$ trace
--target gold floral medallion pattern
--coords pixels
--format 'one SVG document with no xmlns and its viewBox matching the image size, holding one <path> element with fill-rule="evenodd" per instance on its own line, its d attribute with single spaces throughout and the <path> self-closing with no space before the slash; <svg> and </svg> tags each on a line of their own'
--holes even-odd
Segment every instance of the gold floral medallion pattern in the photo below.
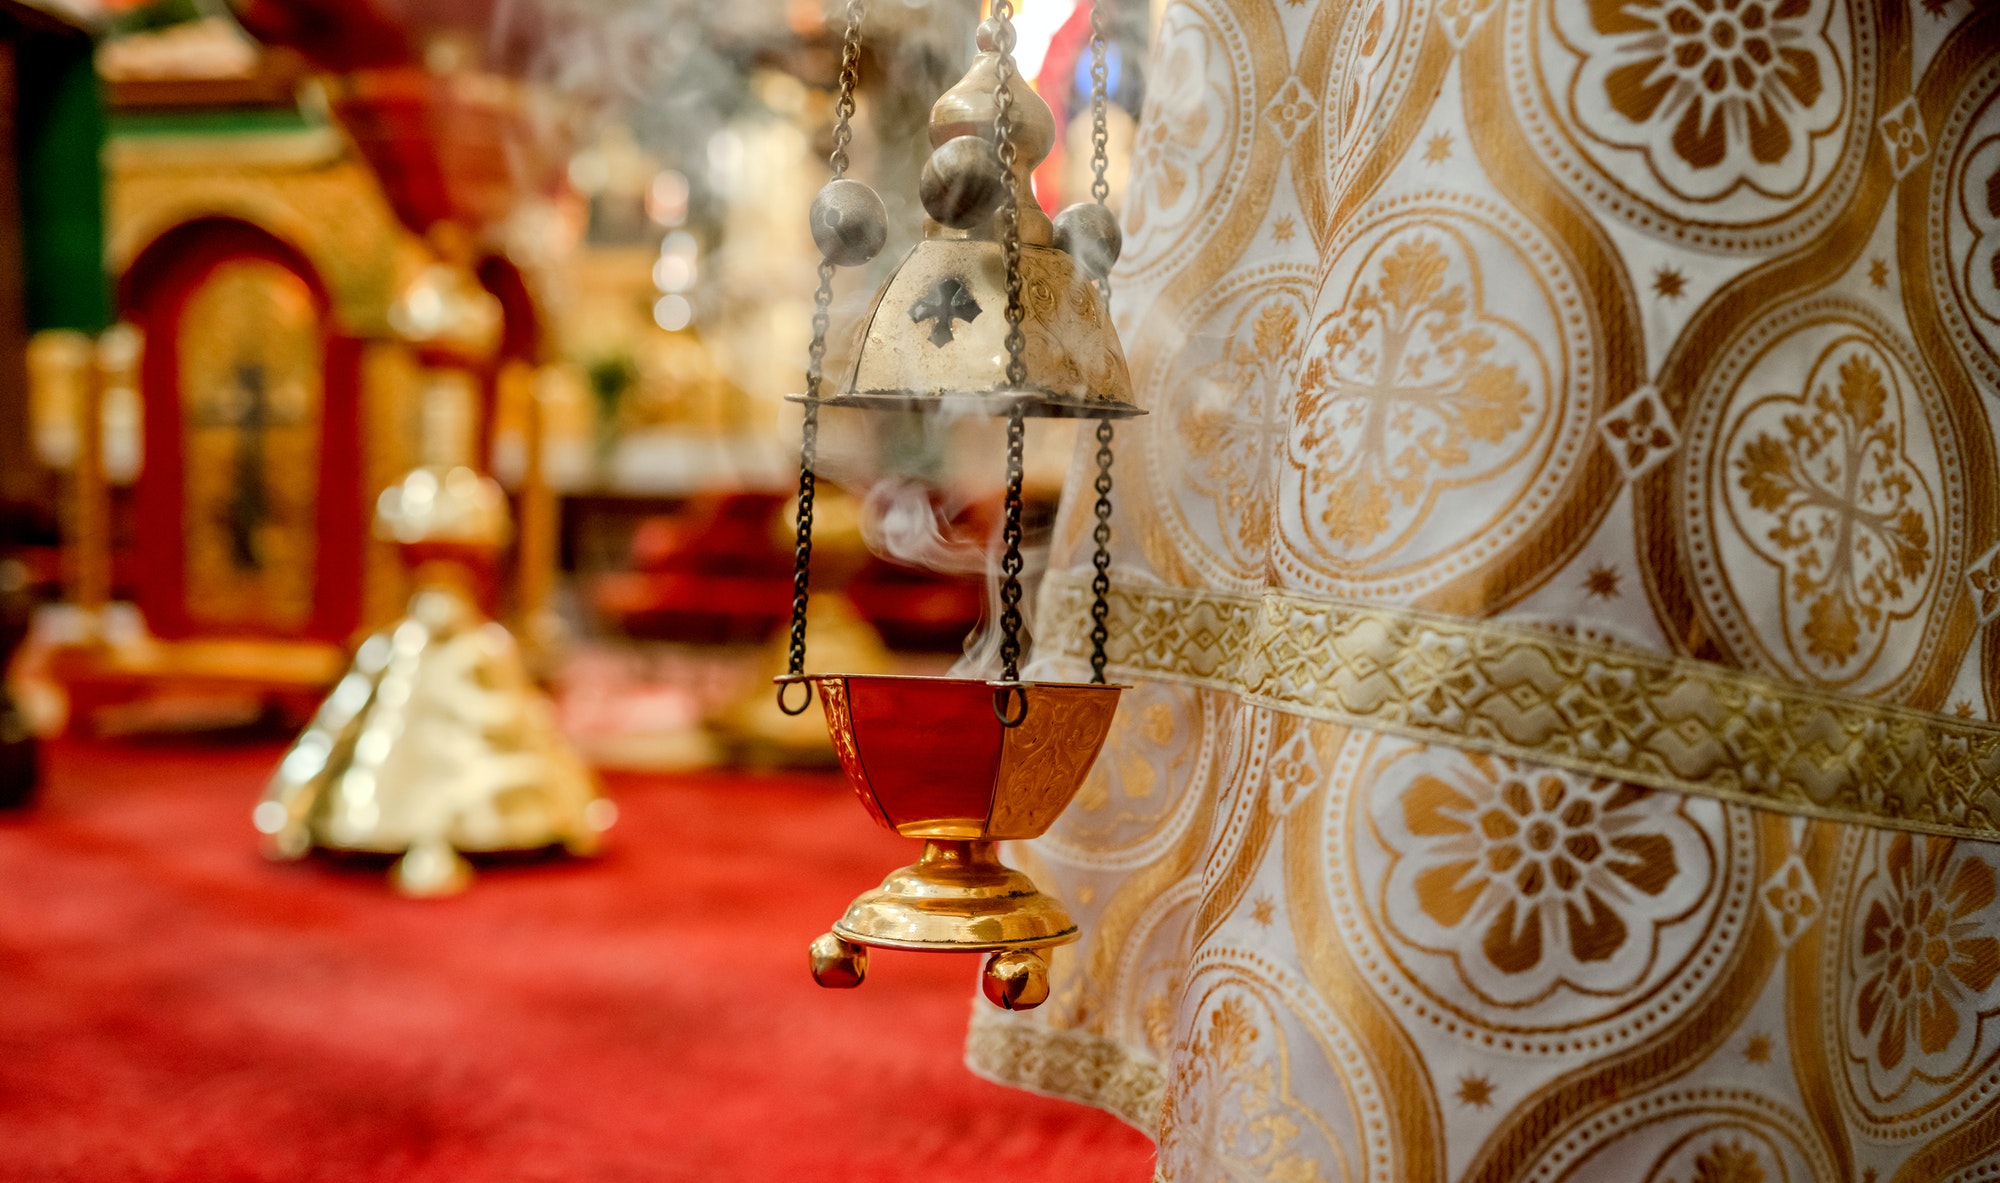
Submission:
<svg viewBox="0 0 2000 1183">
<path fill-rule="evenodd" d="M 1716 573 L 1696 582 L 1714 633 L 1739 660 L 1812 684 L 1872 693 L 1930 675 L 1965 562 L 1965 459 L 1937 388 L 1911 348 L 1863 307 L 1822 300 L 1790 306 L 1746 332 L 1724 357 L 1689 426 L 1678 506 L 1682 536 L 1695 567 Z"/>
<path fill-rule="evenodd" d="M 1852 682 L 1873 666 L 1894 621 L 1908 619 L 1929 597 L 1937 566 L 1938 506 L 1919 465 L 1910 458 L 1902 392 L 1891 392 L 1891 366 L 1863 338 L 1839 340 L 1820 353 L 1799 395 L 1775 394 L 1750 405 L 1737 422 L 1723 452 L 1731 516 L 1743 538 L 1778 573 L 1785 639 L 1795 668 L 1813 670 L 1831 685 Z"/>
<path fill-rule="evenodd" d="M 1975 1043 L 1975 1019 L 1961 1016 L 1968 1003 L 1987 1002 L 1977 1018 L 2000 1010 L 2000 999 L 1987 998 L 2000 974 L 2000 942 L 1990 910 L 1996 899 L 1995 870 L 1977 856 L 1957 858 L 1954 840 L 1897 834 L 1889 839 L 1876 880 L 1864 893 L 1853 967 L 1860 982 L 1849 1010 L 1851 1056 L 1857 1050 L 1876 1098 L 1893 1098 L 1918 1074 L 1931 1081 L 1946 1079 L 1964 1067 Z"/>
<path fill-rule="evenodd" d="M 1398 1011 L 1473 1044 L 1546 1054 L 1562 1050 L 1603 1053 L 1685 1020 L 1689 984 L 1713 979 L 1721 952 L 1733 946 L 1752 917 L 1755 838 L 1740 819 L 1711 804 L 1478 755 L 1386 739 L 1359 741 L 1343 751 L 1332 776 L 1325 826 L 1326 851 L 1347 850 L 1326 890 L 1338 929 L 1354 960 Z"/>
<path fill-rule="evenodd" d="M 1156 1135 L 1159 1179 L 1454 1183 L 1895 1183 L 2000 1178 L 2000 384 L 2000 7 L 1957 0 L 1164 0 L 1113 306 L 1147 417 L 1119 426 L 1110 659 L 1129 691 L 1097 767 L 1067 816 L 1018 855 L 1075 910 L 1084 938 L 1054 962 L 1050 1003 L 1029 1014 L 979 1016 L 967 1058 L 992 1077 L 1106 1106 Z M 1036 662 L 1070 677 L 1087 668 L 1088 495 L 1066 502 L 1043 592 Z M 1088 445 L 1070 487 L 1089 488 Z"/>
<path fill-rule="evenodd" d="M 1242 997 L 1226 996 L 1204 1016 L 1207 1022 L 1174 1050 L 1186 1067 L 1167 1095 L 1167 1106 L 1175 1121 L 1163 1133 L 1163 1140 L 1184 1139 L 1198 1149 L 1188 1172 L 1162 1172 L 1162 1180 L 1211 1178 L 1281 1180 L 1287 1183 L 1324 1183 L 1318 1165 L 1296 1149 L 1305 1116 L 1279 1092 L 1284 1085 L 1282 1066 Z"/>
<path fill-rule="evenodd" d="M 1558 264 L 1516 246 L 1521 230 L 1493 211 L 1465 202 L 1408 200 L 1377 212 L 1334 254 L 1296 373 L 1281 485 L 1278 565 L 1287 575 L 1325 590 L 1419 594 L 1473 568 L 1536 526 L 1554 508 L 1582 453 L 1595 411 L 1568 378 L 1588 362 L 1587 338 L 1564 318 L 1562 303 L 1573 291 Z M 1500 297 L 1487 278 L 1495 270 L 1540 280 Z"/>
<path fill-rule="evenodd" d="M 1712 860 L 1700 830 L 1679 813 L 1682 801 L 1628 785 L 1473 756 L 1450 779 L 1429 773 L 1417 775 L 1398 793 L 1396 805 L 1379 820 L 1392 861 L 1384 898 L 1414 901 L 1412 912 L 1387 916 L 1388 927 L 1415 946 L 1454 957 L 1465 984 L 1489 1006 L 1515 1006 L 1541 1001 L 1560 989 L 1595 994 L 1623 993 L 1645 977 L 1654 959 L 1657 927 L 1682 918 L 1706 893 Z"/>
<path fill-rule="evenodd" d="M 1157 414 L 1177 419 L 1176 431 L 1148 437 L 1165 452 L 1154 463 L 1170 463 L 1188 473 L 1162 520 L 1177 544 L 1203 574 L 1225 586 L 1252 586 L 1266 568 L 1272 536 L 1275 471 L 1283 456 L 1286 401 L 1305 333 L 1311 278 L 1301 269 L 1274 268 L 1222 289 L 1212 317 L 1204 305 L 1191 310 L 1185 347 L 1164 361 Z"/>
<path fill-rule="evenodd" d="M 1989 388 L 2000 383 L 2000 62 L 1985 62 L 1942 120 L 1938 132 L 1939 175 L 1930 188 L 1922 239 L 1930 272 L 1930 287 L 1938 293 L 1938 317 L 1950 336 L 1956 352 Z"/>
<path fill-rule="evenodd" d="M 1554 6 L 1556 29 L 1584 62 L 1570 83 L 1569 105 L 1579 125 L 1598 142 L 1642 155 L 1653 178 L 1667 191 L 1688 201 L 1715 201 L 1745 187 L 1770 198 L 1797 197 L 1812 175 L 1816 147 L 1839 128 L 1845 109 L 1845 71 L 1827 32 L 1835 6 L 1831 0 L 1596 0 L 1592 3 Z"/>
<path fill-rule="evenodd" d="M 1257 129 L 1259 105 L 1251 71 L 1251 53 L 1239 26 L 1204 2 L 1181 4 L 1166 14 L 1155 37 L 1163 70 L 1150 88 L 1133 147 L 1133 172 L 1123 208 L 1127 246 L 1122 265 L 1133 275 L 1156 275 L 1182 264 L 1216 228 L 1228 206 L 1213 199 L 1216 193 L 1241 186 Z"/>
<path fill-rule="evenodd" d="M 1531 144 L 1551 169 L 1588 202 L 1649 232 L 1711 249 L 1762 251 L 1824 228 L 1859 183 L 1873 128 L 1853 115 L 1874 100 L 1876 61 L 1872 12 L 1843 0 L 1541 0 L 1508 7 L 1508 68 L 1523 93 L 1536 98 L 1517 107 Z"/>
</svg>

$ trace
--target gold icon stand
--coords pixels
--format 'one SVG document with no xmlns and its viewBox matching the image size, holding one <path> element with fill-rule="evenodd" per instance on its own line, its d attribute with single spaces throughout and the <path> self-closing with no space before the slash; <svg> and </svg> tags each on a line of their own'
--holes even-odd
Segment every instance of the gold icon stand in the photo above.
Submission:
<svg viewBox="0 0 2000 1183">
<path fill-rule="evenodd" d="M 421 449 L 424 462 L 380 495 L 375 533 L 398 547 L 416 588 L 403 619 L 362 643 L 350 668 L 283 759 L 252 816 L 270 858 L 299 859 L 313 849 L 398 854 L 391 880 L 404 895 L 433 897 L 462 891 L 473 875 L 461 852 L 533 851 L 559 845 L 576 854 L 591 853 L 617 813 L 556 726 L 552 705 L 534 684 L 515 638 L 481 609 L 512 533 L 505 495 L 497 483 L 472 467 L 476 376 L 499 340 L 502 310 L 468 270 L 469 240 L 457 226 L 442 222 L 430 232 L 441 258 L 419 274 L 390 311 L 390 322 L 423 364 Z M 547 530 L 548 507 L 529 501 L 538 530 Z M 530 540 L 538 553 L 548 546 L 544 537 Z"/>
<path fill-rule="evenodd" d="M 452 894 L 469 885 L 473 871 L 460 852 L 530 851 L 558 845 L 577 855 L 593 853 L 616 808 L 598 794 L 593 776 L 559 733 L 550 704 L 533 683 L 514 638 L 479 609 L 476 591 L 480 572 L 490 571 L 507 535 L 506 499 L 495 482 L 467 468 L 424 467 L 383 494 L 377 532 L 400 544 L 416 572 L 417 589 L 402 620 L 361 644 L 352 666 L 284 757 L 253 817 L 271 858 L 298 859 L 313 849 L 400 854 L 391 878 L 399 892 L 417 897 Z"/>
</svg>

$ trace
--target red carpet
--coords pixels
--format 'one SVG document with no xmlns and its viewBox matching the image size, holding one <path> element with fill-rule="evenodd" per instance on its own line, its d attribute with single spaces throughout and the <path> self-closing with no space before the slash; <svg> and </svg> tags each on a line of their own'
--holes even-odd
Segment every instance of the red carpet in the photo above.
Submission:
<svg viewBox="0 0 2000 1183">
<path fill-rule="evenodd" d="M 490 867 L 467 896 L 430 903 L 393 898 L 377 868 L 318 863 L 275 867 L 258 858 L 247 812 L 278 750 L 173 744 L 56 747 L 41 808 L 0 822 L 0 1180 L 370 1181 L 873 1180 L 1148 1180 L 1151 1144 L 1108 1115 L 982 1083 L 960 1066 L 960 1044 L 978 965 L 970 958 L 882 954 L 859 991 L 822 992 L 806 977 L 804 947 L 855 894 L 915 848 L 873 827 L 845 791 L 821 778 L 616 778 L 609 784 L 624 813 L 603 859 Z"/>
</svg>

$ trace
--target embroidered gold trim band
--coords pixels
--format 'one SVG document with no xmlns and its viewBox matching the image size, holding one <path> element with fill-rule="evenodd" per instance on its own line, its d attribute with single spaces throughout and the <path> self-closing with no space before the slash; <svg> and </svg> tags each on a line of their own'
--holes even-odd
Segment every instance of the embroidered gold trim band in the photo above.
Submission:
<svg viewBox="0 0 2000 1183">
<path fill-rule="evenodd" d="M 1275 591 L 1256 597 L 1114 580 L 1108 668 L 1122 676 L 1173 681 L 1232 692 L 1252 703 L 1288 713 L 1558 766 L 1610 779 L 1722 798 L 1819 818 L 2000 841 L 2000 726 L 1841 696 L 1703 662 L 1667 657 L 1512 626 Z M 1080 658 L 1088 648 L 1088 581 L 1071 573 L 1050 573 L 1044 585 L 1042 651 Z"/>
<path fill-rule="evenodd" d="M 965 1063 L 975 1074 L 999 1083 L 1104 1109 L 1157 1140 L 1164 1096 L 1163 1078 L 1157 1062 L 1111 1039 L 1081 1031 L 1051 1029 L 1033 1020 L 976 1005 L 966 1040 Z"/>
</svg>

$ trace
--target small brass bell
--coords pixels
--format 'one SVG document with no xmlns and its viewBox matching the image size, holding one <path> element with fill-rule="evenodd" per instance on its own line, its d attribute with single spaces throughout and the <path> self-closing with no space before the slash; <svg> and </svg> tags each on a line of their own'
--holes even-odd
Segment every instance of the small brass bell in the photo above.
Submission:
<svg viewBox="0 0 2000 1183">
<path fill-rule="evenodd" d="M 1052 223 L 1032 198 L 1031 175 L 1055 142 L 1052 113 L 1012 65 L 1011 4 L 999 0 L 979 32 L 979 54 L 965 77 L 933 105 L 930 127 L 933 151 L 919 182 L 927 218 L 921 239 L 897 266 L 863 321 L 852 367 L 834 395 L 825 393 L 819 369 L 833 268 L 879 250 L 873 192 L 841 176 L 857 59 L 858 15 L 848 22 L 832 181 L 812 207 L 813 230 L 824 256 L 805 404 L 790 667 L 778 681 L 780 709 L 796 715 L 818 697 L 849 784 L 877 822 L 924 843 L 922 856 L 858 898 L 809 951 L 812 976 L 825 988 L 855 988 L 866 977 L 870 948 L 987 953 L 982 991 L 996 1007 L 1028 1010 L 1049 997 L 1048 951 L 1081 935 L 1064 906 L 997 858 L 996 842 L 1039 837 L 1075 795 L 1108 734 L 1122 687 L 1105 683 L 1100 627 L 1091 683 L 1032 682 L 1019 678 L 1023 419 L 1031 416 L 1098 419 L 1098 621 L 1108 581 L 1110 421 L 1144 413 L 1131 402 L 1127 369 L 1100 283 L 1120 248 L 1116 221 L 1102 205 L 1073 206 Z M 1000 625 L 1003 675 L 999 680 L 804 673 L 805 635 L 818 411 L 826 405 L 878 410 L 968 412 L 1006 418 L 1009 450 Z"/>
</svg>

